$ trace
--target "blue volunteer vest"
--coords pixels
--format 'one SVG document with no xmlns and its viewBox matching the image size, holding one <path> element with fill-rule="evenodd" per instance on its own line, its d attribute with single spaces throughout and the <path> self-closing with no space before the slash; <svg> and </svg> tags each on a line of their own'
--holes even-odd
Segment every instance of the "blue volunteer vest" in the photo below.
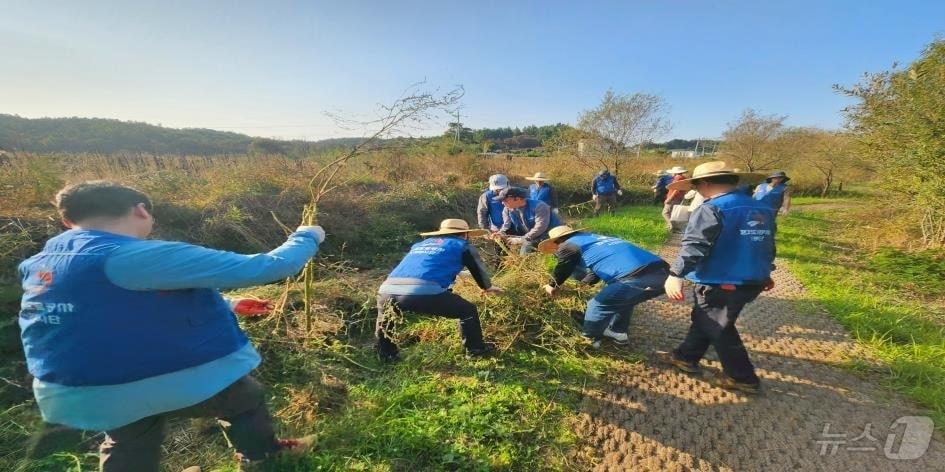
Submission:
<svg viewBox="0 0 945 472">
<path fill-rule="evenodd" d="M 672 182 L 672 175 L 663 175 L 665 176 L 660 176 L 656 184 L 657 190 L 666 190 L 667 186 Z"/>
<path fill-rule="evenodd" d="M 780 209 L 783 203 L 785 193 L 787 186 L 783 183 L 776 185 L 773 189 L 768 187 L 767 183 L 762 183 L 756 187 L 756 191 L 754 195 L 755 199 L 765 203 L 770 206 L 770 208 L 776 211 Z"/>
<path fill-rule="evenodd" d="M 632 273 L 645 266 L 662 260 L 660 257 L 622 239 L 589 233 L 578 233 L 568 238 L 567 242 L 577 245 L 581 251 L 583 264 L 603 281 L 608 283 Z"/>
<path fill-rule="evenodd" d="M 29 372 L 40 380 L 70 386 L 88 386 L 121 384 L 197 366 L 228 355 L 244 346 L 248 341 L 227 304 L 217 291 L 209 289 L 192 289 L 168 291 L 132 291 L 115 286 L 106 276 L 103 267 L 108 255 L 123 245 L 138 241 L 134 238 L 97 231 L 72 230 L 50 239 L 40 253 L 24 261 L 19 267 L 24 291 L 19 321 Z"/>
<path fill-rule="evenodd" d="M 703 205 L 715 206 L 721 212 L 722 228 L 708 256 L 686 277 L 698 283 L 709 284 L 761 284 L 769 278 L 775 252 L 775 212 L 766 204 L 739 192 L 732 192 L 706 201 Z"/>
<path fill-rule="evenodd" d="M 527 226 L 526 231 L 529 230 L 535 226 L 535 210 L 537 206 L 544 203 L 538 200 L 528 199 L 525 205 L 519 208 L 525 220 Z M 556 227 L 562 224 L 557 215 L 552 211 L 550 214 L 550 219 L 548 229 Z M 513 219 L 513 223 L 518 224 L 514 216 L 510 215 Z"/>
<path fill-rule="evenodd" d="M 598 176 L 595 180 L 595 190 L 598 195 L 608 195 L 614 193 L 616 190 L 615 183 L 615 179 L 612 174 L 606 177 Z"/>
<path fill-rule="evenodd" d="M 408 253 L 389 275 L 390 278 L 411 278 L 434 282 L 447 289 L 453 283 L 457 275 L 463 268 L 462 255 L 468 244 L 466 240 L 455 237 L 445 236 L 434 236 L 414 244 Z"/>
<path fill-rule="evenodd" d="M 493 201 L 493 198 L 497 196 L 496 192 L 492 190 L 486 190 L 485 195 L 488 207 L 490 220 L 495 227 L 500 228 L 503 224 L 503 219 L 502 214 L 505 207 L 502 203 Z"/>
<path fill-rule="evenodd" d="M 539 187 L 537 184 L 530 184 L 529 189 L 530 193 L 529 198 L 533 200 L 539 200 L 544 202 L 549 206 L 553 207 L 551 195 L 551 188 L 547 183 Z"/>
</svg>

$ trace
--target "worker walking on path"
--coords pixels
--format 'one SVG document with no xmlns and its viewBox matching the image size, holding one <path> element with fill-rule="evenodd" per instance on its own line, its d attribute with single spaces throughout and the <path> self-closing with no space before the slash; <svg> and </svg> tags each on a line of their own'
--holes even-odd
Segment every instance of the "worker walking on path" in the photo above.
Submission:
<svg viewBox="0 0 945 472">
<path fill-rule="evenodd" d="M 618 181 L 607 169 L 603 169 L 591 182 L 592 199 L 595 203 L 594 212 L 594 217 L 598 216 L 603 206 L 607 205 L 607 211 L 613 216 L 617 205 L 617 196 L 623 194 Z"/>
<path fill-rule="evenodd" d="M 654 193 L 653 204 L 654 206 L 662 205 L 665 200 L 668 191 L 667 187 L 672 180 L 672 176 L 665 170 L 660 170 L 654 174 L 657 178 L 653 186 L 651 186 Z"/>
<path fill-rule="evenodd" d="M 178 242 L 147 240 L 153 228 L 152 203 L 144 193 L 115 183 L 96 181 L 66 187 L 55 196 L 59 213 L 69 230 L 49 240 L 41 252 L 24 261 L 19 267 L 24 292 L 19 320 L 28 368 L 34 377 L 33 391 L 45 422 L 85 430 L 106 432 L 99 451 L 102 471 L 158 472 L 167 420 L 178 417 L 215 417 L 228 422 L 227 435 L 244 461 L 262 461 L 280 452 L 302 452 L 311 445 L 311 438 L 278 440 L 266 405 L 264 388 L 250 374 L 262 361 L 233 315 L 262 315 L 270 309 L 267 301 L 225 300 L 216 289 L 254 286 L 294 276 L 316 252 L 325 235 L 319 226 L 300 226 L 282 246 L 266 254 L 242 255 Z"/>
<path fill-rule="evenodd" d="M 790 178 L 782 171 L 778 171 L 773 173 L 766 178 L 765 183 L 760 184 L 755 188 L 753 198 L 765 203 L 779 214 L 786 215 L 790 212 L 791 198 L 790 188 L 786 185 Z"/>
<path fill-rule="evenodd" d="M 496 174 L 489 177 L 488 189 L 480 195 L 477 206 L 477 221 L 479 228 L 495 232 L 499 231 L 503 223 L 503 213 L 504 207 L 501 203 L 494 200 L 498 193 L 509 186 L 508 180 L 506 176 L 502 174 Z"/>
<path fill-rule="evenodd" d="M 560 219 L 547 204 L 539 200 L 528 199 L 528 193 L 524 188 L 510 187 L 500 192 L 494 199 L 505 206 L 503 213 L 503 225 L 495 236 L 499 238 L 505 238 L 510 245 L 521 245 L 520 254 L 524 255 L 533 252 L 538 243 L 547 238 L 548 229 L 561 225 Z"/>
<path fill-rule="evenodd" d="M 556 196 L 554 190 L 547 181 L 550 179 L 542 172 L 536 172 L 534 176 L 524 178 L 527 180 L 535 182 L 529 186 L 529 199 L 543 201 L 551 208 L 554 213 L 557 209 Z"/>
<path fill-rule="evenodd" d="M 739 182 L 762 178 L 761 174 L 735 172 L 719 160 L 697 166 L 691 178 L 672 183 L 669 188 L 684 191 L 692 187 L 705 197 L 705 201 L 693 211 L 683 237 L 678 259 L 671 265 L 671 274 L 664 285 L 669 299 L 683 301 L 683 277 L 695 283 L 691 324 L 684 340 L 673 352 L 660 352 L 659 356 L 684 372 L 699 373 L 699 362 L 711 345 L 715 348 L 724 371 L 719 378 L 720 387 L 756 394 L 761 385 L 735 325 L 741 310 L 764 290 L 772 289 L 773 283 L 770 274 L 774 267 L 776 226 L 774 211 L 767 205 L 737 191 Z"/>
<path fill-rule="evenodd" d="M 675 189 L 672 184 L 685 180 L 688 170 L 679 166 L 675 166 L 665 172 L 672 175 L 671 183 L 666 187 L 668 191 L 664 200 L 664 205 L 662 215 L 666 223 L 669 230 L 673 232 L 673 227 L 671 218 L 672 216 L 673 206 L 681 204 L 687 191 Z"/>
<path fill-rule="evenodd" d="M 635 306 L 664 293 L 664 284 L 669 273 L 668 264 L 655 254 L 621 239 L 587 232 L 567 226 L 559 226 L 550 230 L 549 239 L 539 244 L 539 252 L 554 254 L 557 261 L 551 280 L 544 288 L 548 295 L 554 296 L 570 276 L 590 285 L 602 280 L 606 286 L 588 302 L 586 312 L 581 322 L 583 335 L 591 340 L 594 347 L 599 347 L 601 340 L 605 337 L 620 345 L 627 344 L 630 319 Z"/>
<path fill-rule="evenodd" d="M 389 275 L 379 288 L 377 299 L 376 350 L 382 361 L 393 362 L 399 360 L 399 348 L 389 336 L 393 325 L 391 314 L 400 314 L 404 311 L 458 319 L 462 341 L 468 357 L 483 357 L 494 351 L 495 345 L 483 341 L 480 321 L 476 306 L 450 290 L 457 275 L 465 267 L 485 294 L 500 293 L 501 289 L 492 285 L 489 275 L 475 247 L 470 244 L 469 238 L 488 234 L 487 230 L 470 229 L 467 223 L 460 219 L 442 220 L 439 230 L 420 234 L 426 238 L 413 245 L 408 253 Z"/>
</svg>

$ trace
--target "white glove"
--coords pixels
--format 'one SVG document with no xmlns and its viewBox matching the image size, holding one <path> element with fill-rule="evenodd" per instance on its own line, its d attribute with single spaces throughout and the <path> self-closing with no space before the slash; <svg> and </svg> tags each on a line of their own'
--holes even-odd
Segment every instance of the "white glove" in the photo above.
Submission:
<svg viewBox="0 0 945 472">
<path fill-rule="evenodd" d="M 507 242 L 512 245 L 520 245 L 524 244 L 525 240 L 525 238 L 521 237 L 511 237 L 507 239 Z"/>
<path fill-rule="evenodd" d="M 623 195 L 623 191 L 622 190 L 618 190 L 617 193 L 618 196 L 622 196 Z"/>
<path fill-rule="evenodd" d="M 598 195 L 594 194 L 593 196 L 592 194 L 592 200 L 596 202 L 598 199 Z"/>
<path fill-rule="evenodd" d="M 303 232 L 307 232 L 313 235 L 313 236 L 320 245 L 324 241 L 325 237 L 325 232 L 321 226 L 299 226 L 296 231 Z"/>
</svg>

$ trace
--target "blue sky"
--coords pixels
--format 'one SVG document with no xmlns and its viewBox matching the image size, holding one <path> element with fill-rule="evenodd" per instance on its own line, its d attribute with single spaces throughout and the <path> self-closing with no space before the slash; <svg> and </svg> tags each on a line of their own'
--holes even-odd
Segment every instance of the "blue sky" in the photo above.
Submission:
<svg viewBox="0 0 945 472">
<path fill-rule="evenodd" d="M 263 136 L 315 139 L 353 134 L 334 125 L 324 112 L 339 111 L 354 116 L 369 116 L 377 103 L 391 102 L 407 85 L 421 80 L 446 90 L 459 83 L 465 87 L 463 122 L 472 127 L 518 126 L 559 122 L 574 123 L 581 111 L 595 106 L 608 88 L 624 93 L 645 92 L 662 95 L 671 106 L 672 137 L 717 137 L 745 107 L 789 116 L 789 125 L 840 127 L 846 99 L 832 92 L 832 84 L 854 84 L 864 72 L 888 69 L 893 62 L 908 63 L 945 28 L 945 1 L 624 1 L 620 2 L 414 1 L 85 1 L 0 0 L 0 112 L 30 117 L 51 116 L 107 117 L 182 127 L 207 127 Z M 446 121 L 429 124 L 428 132 L 439 132 Z"/>
</svg>

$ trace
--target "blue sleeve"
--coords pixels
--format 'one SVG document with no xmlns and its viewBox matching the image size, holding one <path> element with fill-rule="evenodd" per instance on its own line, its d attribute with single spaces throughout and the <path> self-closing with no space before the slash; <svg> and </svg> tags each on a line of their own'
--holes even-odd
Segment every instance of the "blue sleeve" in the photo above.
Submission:
<svg viewBox="0 0 945 472">
<path fill-rule="evenodd" d="M 154 240 L 146 240 L 125 245 L 113 252 L 105 262 L 105 274 L 112 283 L 129 290 L 171 290 L 195 288 L 216 288 L 221 289 L 253 286 L 272 282 L 297 274 L 318 249 L 318 244 L 313 236 L 306 232 L 295 232 L 279 247 L 268 253 L 247 255 L 211 249 L 185 243 Z"/>
</svg>

